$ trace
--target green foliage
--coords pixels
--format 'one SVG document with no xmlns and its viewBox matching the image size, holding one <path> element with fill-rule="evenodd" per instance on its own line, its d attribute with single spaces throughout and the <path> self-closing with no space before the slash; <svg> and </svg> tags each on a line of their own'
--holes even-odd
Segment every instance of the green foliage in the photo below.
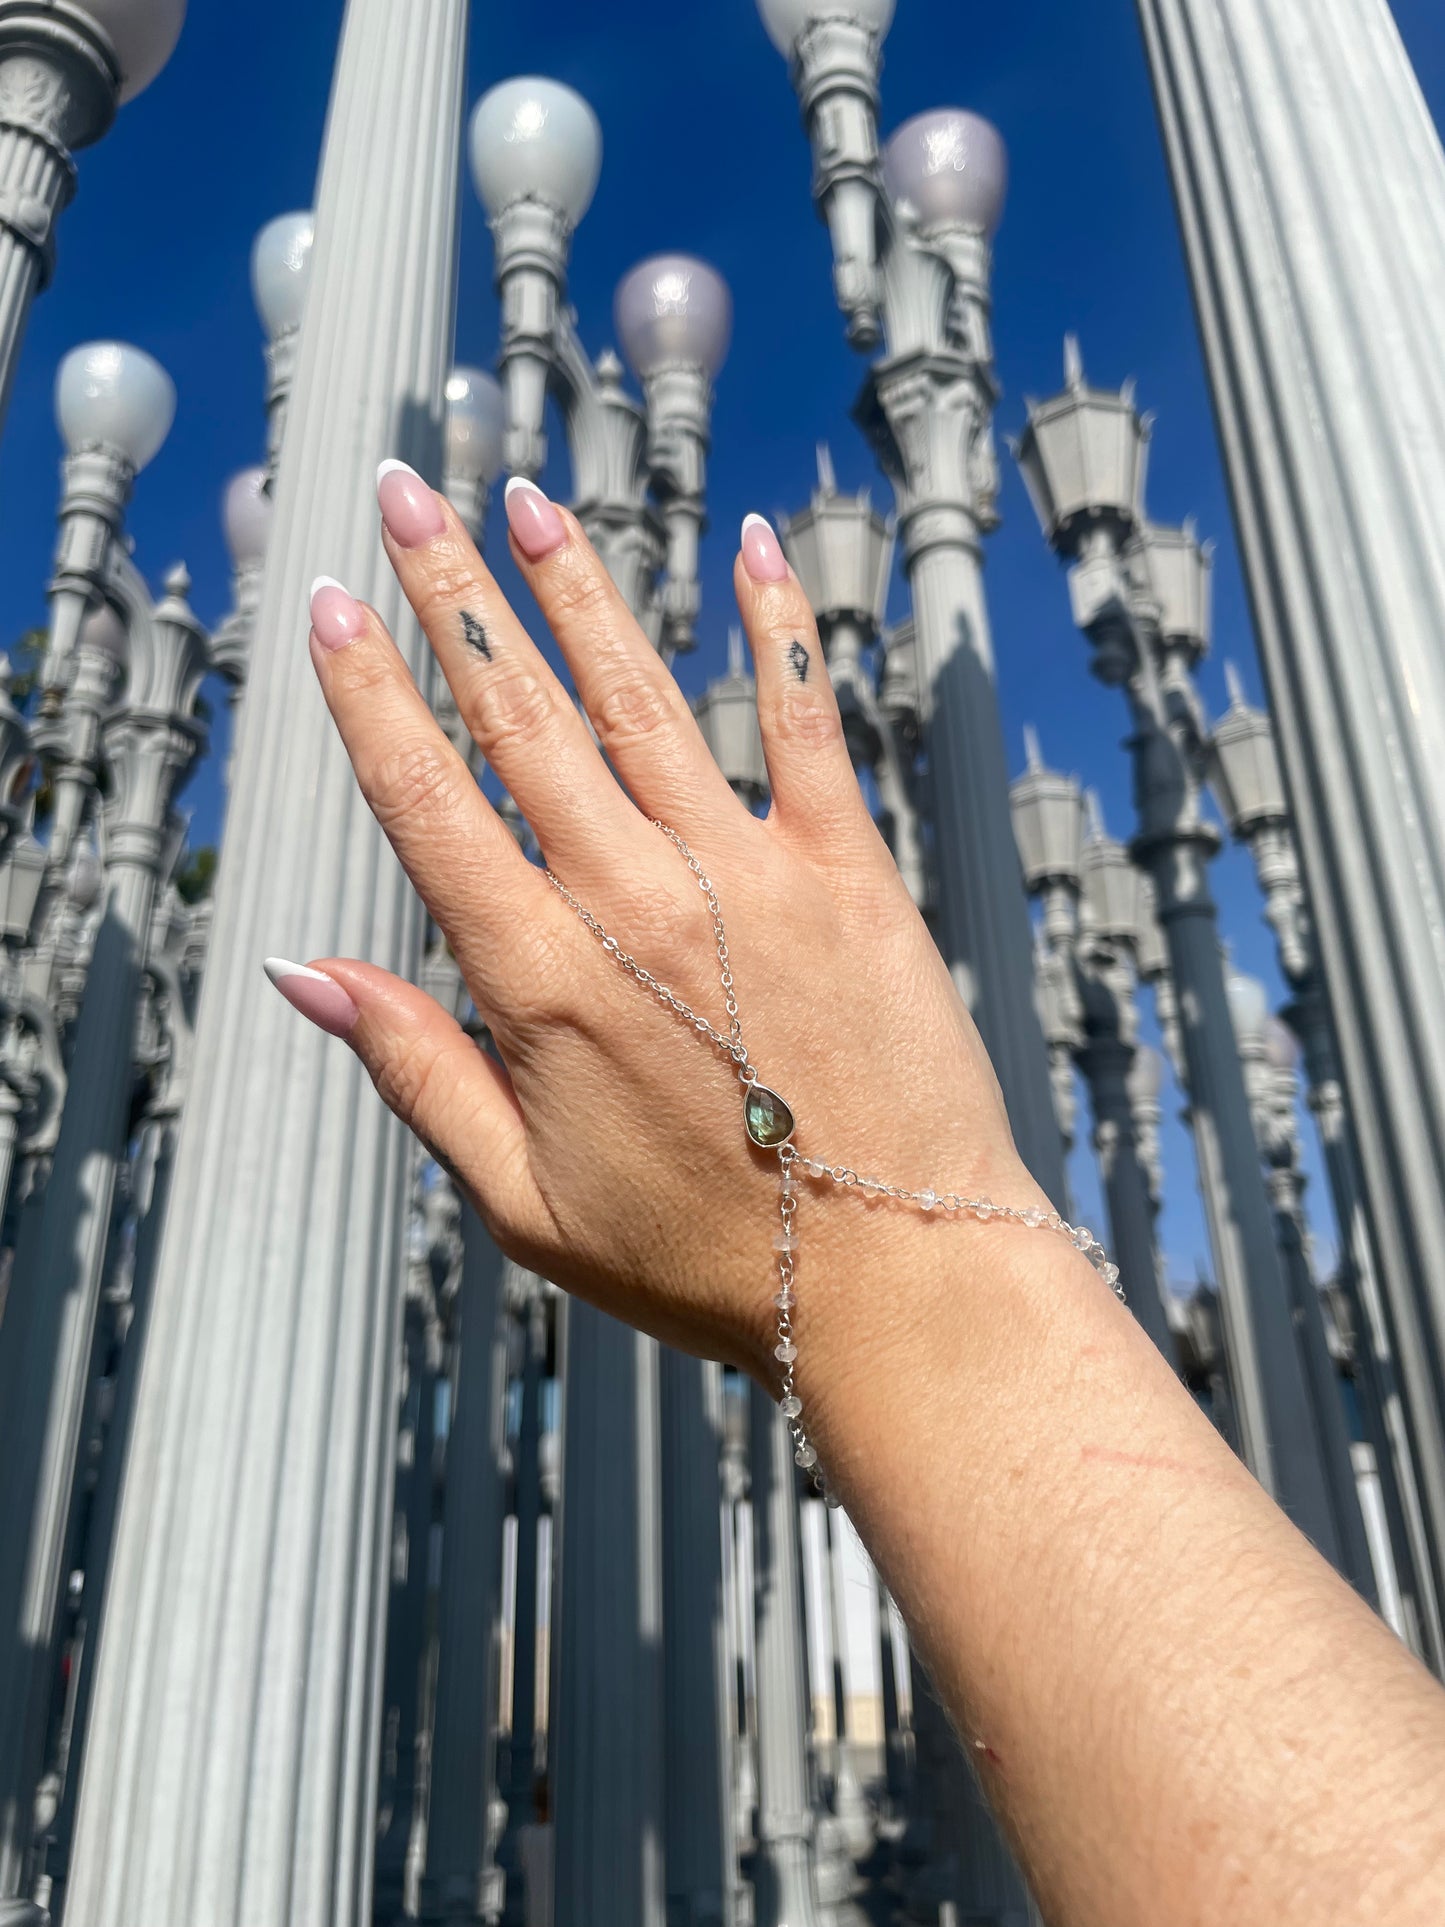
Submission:
<svg viewBox="0 0 1445 1927">
<path fill-rule="evenodd" d="M 48 630 L 36 627 L 25 631 L 11 647 L 8 653 L 11 669 L 11 699 L 17 708 L 24 711 L 37 690 L 49 638 Z"/>
<path fill-rule="evenodd" d="M 217 865 L 217 849 L 213 846 L 204 846 L 190 852 L 176 876 L 177 892 L 185 903 L 193 905 L 208 898 L 212 893 Z"/>
</svg>

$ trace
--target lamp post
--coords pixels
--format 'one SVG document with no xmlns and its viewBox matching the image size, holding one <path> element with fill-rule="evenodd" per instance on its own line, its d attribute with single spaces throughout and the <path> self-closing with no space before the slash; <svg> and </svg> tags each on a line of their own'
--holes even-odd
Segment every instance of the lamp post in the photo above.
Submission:
<svg viewBox="0 0 1445 1927">
<path fill-rule="evenodd" d="M 1364 1422 L 1376 1459 L 1395 1556 L 1405 1592 L 1412 1597 L 1422 1648 L 1438 1671 L 1445 1667 L 1445 1643 L 1412 1443 L 1404 1418 L 1401 1383 L 1389 1307 L 1366 1215 L 1357 1146 L 1343 1093 L 1338 1048 L 1320 967 L 1315 929 L 1307 904 L 1271 716 L 1247 703 L 1237 672 L 1226 664 L 1230 706 L 1210 730 L 1209 779 L 1232 835 L 1248 849 L 1265 903 L 1265 917 L 1274 934 L 1280 968 L 1294 995 L 1285 1016 L 1302 1046 L 1309 1106 L 1323 1151 L 1340 1243 L 1339 1285 L 1348 1300 L 1358 1341 L 1359 1384 Z"/>
<path fill-rule="evenodd" d="M 1438 1599 L 1445 1599 L 1445 1291 L 1439 1254 L 1445 1247 L 1445 830 L 1439 747 L 1445 736 L 1445 555 L 1437 536 L 1445 478 L 1445 401 L 1435 314 L 1445 296 L 1445 154 L 1386 0 L 1340 0 L 1324 33 L 1313 10 L 1260 10 L 1239 0 L 1139 0 L 1139 12 L 1197 305 L 1244 565 L 1348 1097 L 1370 1230 L 1391 1325 Z M 1412 238 L 1403 255 L 1390 242 L 1400 231 Z"/>
<path fill-rule="evenodd" d="M 1065 978 L 1058 998 L 1071 1017 L 1073 1055 L 1088 1085 L 1094 1120 L 1094 1141 L 1109 1214 L 1111 1246 L 1131 1310 L 1166 1358 L 1175 1357 L 1160 1290 L 1154 1202 L 1137 1132 L 1132 1091 L 1138 1027 L 1133 953 L 1137 938 L 1137 885 L 1125 851 L 1105 837 L 1095 802 L 1090 813 L 1088 843 L 1078 781 L 1045 768 L 1032 730 L 1027 737 L 1028 768 L 1012 787 L 1013 814 L 1026 888 L 1043 903 L 1043 943 Z"/>
<path fill-rule="evenodd" d="M 127 596 L 129 645 L 123 698 L 103 722 L 103 755 L 109 782 L 105 900 L 73 1043 L 69 1085 L 36 1242 L 24 1277 L 25 1319 L 6 1331 L 12 1397 L 6 1400 L 6 1544 L 25 1551 L 5 1567 L 16 1578 L 4 1595 L 3 1778 L 0 1891 L 14 1895 L 24 1874 L 31 1800 L 39 1769 L 52 1681 L 53 1645 L 72 1489 L 111 1222 L 113 1192 L 127 1140 L 137 1014 L 145 949 L 167 849 L 170 796 L 205 738 L 192 712 L 207 662 L 207 638 L 185 600 L 191 583 L 183 567 L 168 575 L 165 598 L 154 607 L 128 561 L 115 585 Z"/>
<path fill-rule="evenodd" d="M 54 227 L 75 190 L 76 172 L 71 152 L 97 140 L 109 129 L 118 105 L 135 97 L 157 76 L 171 55 L 184 22 L 187 0 L 4 0 L 0 7 L 0 422 L 7 410 L 28 317 L 35 294 L 48 284 L 54 266 Z"/>
<path fill-rule="evenodd" d="M 880 638 L 894 555 L 894 533 L 891 521 L 874 510 L 867 490 L 850 496 L 839 492 L 829 449 L 818 446 L 818 485 L 806 510 L 780 520 L 779 531 L 786 552 L 814 611 L 854 766 L 874 779 L 883 816 L 883 826 L 900 872 L 916 904 L 929 908 L 924 843 L 914 792 L 914 751 L 910 736 L 882 707 L 865 654 Z"/>
<path fill-rule="evenodd" d="M 1136 859 L 1150 873 L 1177 994 L 1193 1129 L 1222 1309 L 1241 1450 L 1251 1469 L 1319 1548 L 1338 1565 L 1341 1551 L 1314 1438 L 1307 1390 L 1236 1050 L 1208 867 L 1221 839 L 1202 814 L 1204 723 L 1189 671 L 1207 646 L 1209 558 L 1190 531 L 1154 531 L 1144 517 L 1143 488 L 1150 424 L 1138 414 L 1131 389 L 1112 394 L 1087 386 L 1076 342 L 1069 338 L 1064 393 L 1044 404 L 1029 403 L 1026 430 L 1015 451 L 1048 542 L 1068 564 L 1074 618 L 1093 648 L 1093 673 L 1128 696 L 1137 815 Z"/>
<path fill-rule="evenodd" d="M 290 396 L 295 379 L 300 332 L 315 247 L 315 218 L 311 211 L 302 209 L 275 217 L 258 232 L 252 249 L 251 274 L 253 299 L 267 336 L 266 357 L 267 458 L 265 466 L 267 490 L 275 485 Z"/>
<path fill-rule="evenodd" d="M 575 1301 L 564 1310 L 565 1429 L 555 1746 L 558 1910 L 638 1927 L 661 1927 L 670 1902 L 705 1918 L 730 1888 L 718 1534 L 707 1526 L 720 1515 L 714 1393 L 706 1365 L 674 1355 Z M 569 236 L 590 202 L 600 170 L 601 136 L 591 109 L 571 90 L 544 79 L 503 81 L 480 101 L 471 122 L 472 174 L 492 225 L 502 314 L 501 377 L 508 408 L 507 457 L 514 470 L 535 475 L 546 457 L 542 409 L 551 392 L 566 424 L 575 511 L 627 602 L 666 653 L 691 646 L 712 382 L 727 349 L 731 298 L 715 271 L 688 256 L 653 256 L 622 280 L 613 310 L 620 340 L 645 386 L 645 410 L 626 393 L 617 356 L 587 357 L 565 298 Z"/>
<path fill-rule="evenodd" d="M 650 486 L 666 538 L 665 577 L 660 590 L 660 646 L 668 658 L 696 646 L 695 622 L 699 612 L 698 551 L 705 524 L 706 465 L 714 384 L 731 344 L 732 297 L 722 278 L 706 263 L 684 254 L 665 254 L 641 262 L 619 282 L 614 301 L 614 324 L 624 353 L 643 385 L 648 429 L 646 459 Z"/>
<path fill-rule="evenodd" d="M 50 591 L 51 625 L 43 673 L 41 745 L 55 758 L 55 802 L 51 841 L 52 862 L 58 870 L 67 861 L 93 785 L 101 715 L 110 692 L 105 647 L 77 650 L 85 618 L 102 594 L 135 478 L 160 449 L 175 417 L 175 390 L 166 372 L 144 351 L 116 342 L 97 342 L 72 351 L 62 362 L 56 381 L 56 414 L 69 453 L 63 465 L 64 491 L 59 513 L 60 531 Z"/>
<path fill-rule="evenodd" d="M 503 470 L 506 421 L 506 400 L 496 380 L 485 371 L 458 365 L 449 375 L 445 389 L 446 409 L 443 446 L 442 491 L 454 506 L 479 548 L 483 542 L 489 492 Z"/>
<path fill-rule="evenodd" d="M 1065 1174 L 1032 980 L 1028 910 L 1017 885 L 1005 756 L 994 685 L 993 649 L 982 579 L 982 538 L 996 526 L 997 467 L 991 421 L 997 394 L 990 329 L 991 240 L 1003 213 L 1008 162 L 998 132 L 978 117 L 951 107 L 916 116 L 897 130 L 880 156 L 877 131 L 880 48 L 894 11 L 890 0 L 759 0 L 763 21 L 789 63 L 814 159 L 813 198 L 834 242 L 835 289 L 853 345 L 868 351 L 883 343 L 854 411 L 895 491 L 902 556 L 913 604 L 919 725 L 932 824 L 939 946 L 978 1023 L 996 1069 L 1021 1155 L 1047 1192 L 1063 1200 Z"/>
<path fill-rule="evenodd" d="M 279 470 L 247 708 L 232 788 L 228 855 L 218 874 L 213 938 L 197 1022 L 194 1073 L 180 1138 L 105 1600 L 67 1892 L 72 1918 L 112 1927 L 216 1912 L 312 1927 L 369 1913 L 399 1278 L 409 1164 L 405 1134 L 373 1099 L 359 1065 L 285 1009 L 257 966 L 273 945 L 364 954 L 405 976 L 418 966 L 422 926 L 412 893 L 356 789 L 303 649 L 307 585 L 324 568 L 378 608 L 413 668 L 427 651 L 377 541 L 373 469 L 388 454 L 437 473 L 448 362 L 467 9 L 461 0 L 398 8 L 388 0 L 348 0 L 320 170 L 316 252 Z M 398 173 L 397 152 L 421 157 Z"/>
</svg>

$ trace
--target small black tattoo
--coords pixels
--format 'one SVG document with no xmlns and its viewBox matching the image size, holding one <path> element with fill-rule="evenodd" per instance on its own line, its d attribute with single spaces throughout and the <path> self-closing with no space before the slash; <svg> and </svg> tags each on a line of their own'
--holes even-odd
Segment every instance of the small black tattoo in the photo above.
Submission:
<svg viewBox="0 0 1445 1927">
<path fill-rule="evenodd" d="M 801 642 L 795 639 L 791 643 L 787 653 L 788 659 L 800 682 L 806 682 L 811 664 L 808 652 Z"/>
<path fill-rule="evenodd" d="M 484 660 L 491 661 L 493 657 L 492 645 L 483 624 L 475 617 L 467 611 L 460 611 L 460 617 L 465 642 L 482 656 Z"/>
</svg>

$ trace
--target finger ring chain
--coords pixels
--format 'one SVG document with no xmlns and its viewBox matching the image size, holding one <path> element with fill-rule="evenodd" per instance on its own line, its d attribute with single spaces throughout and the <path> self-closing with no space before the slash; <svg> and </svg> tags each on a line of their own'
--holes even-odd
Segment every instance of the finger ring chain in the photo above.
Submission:
<svg viewBox="0 0 1445 1927">
<path fill-rule="evenodd" d="M 802 1154 L 795 1143 L 796 1121 L 790 1105 L 760 1078 L 744 1042 L 724 924 L 716 889 L 680 834 L 654 818 L 654 826 L 677 848 L 704 894 L 712 920 L 728 1025 L 726 1033 L 716 1028 L 628 953 L 549 867 L 546 878 L 618 965 L 731 1061 L 744 1091 L 743 1122 L 748 1139 L 759 1149 L 777 1154 L 780 1186 L 780 1231 L 774 1242 L 777 1259 L 777 1342 L 772 1350 L 781 1368 L 781 1409 L 794 1441 L 796 1464 L 810 1473 L 819 1491 L 832 1507 L 841 1502 L 829 1487 L 802 1422 L 803 1406 L 794 1386 L 798 1349 L 794 1334 L 797 1184 L 799 1174 L 871 1197 L 983 1221 L 999 1219 L 1060 1234 L 1087 1257 L 1122 1301 L 1119 1270 L 1088 1228 L 1067 1223 L 1059 1213 L 1035 1206 L 1022 1209 L 928 1187 L 913 1190 Z"/>
</svg>

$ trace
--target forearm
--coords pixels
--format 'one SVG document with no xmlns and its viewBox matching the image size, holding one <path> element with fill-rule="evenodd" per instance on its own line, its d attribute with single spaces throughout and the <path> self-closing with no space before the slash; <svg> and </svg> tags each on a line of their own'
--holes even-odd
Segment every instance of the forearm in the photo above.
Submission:
<svg viewBox="0 0 1445 1927">
<path fill-rule="evenodd" d="M 1132 1319 L 1060 1240 L 1010 1227 L 931 1223 L 913 1232 L 834 1220 L 827 1244 L 852 1234 L 853 1264 L 816 1272 L 810 1311 L 800 1320 L 801 1382 L 825 1462 L 895 1594 L 1051 1921 L 1060 1927 L 1150 1927 L 1182 1920 L 1337 1923 L 1438 1921 L 1445 1878 L 1445 1695 L 1291 1526 L 1219 1439 Z M 878 1271 L 857 1259 L 877 1246 Z"/>
</svg>

